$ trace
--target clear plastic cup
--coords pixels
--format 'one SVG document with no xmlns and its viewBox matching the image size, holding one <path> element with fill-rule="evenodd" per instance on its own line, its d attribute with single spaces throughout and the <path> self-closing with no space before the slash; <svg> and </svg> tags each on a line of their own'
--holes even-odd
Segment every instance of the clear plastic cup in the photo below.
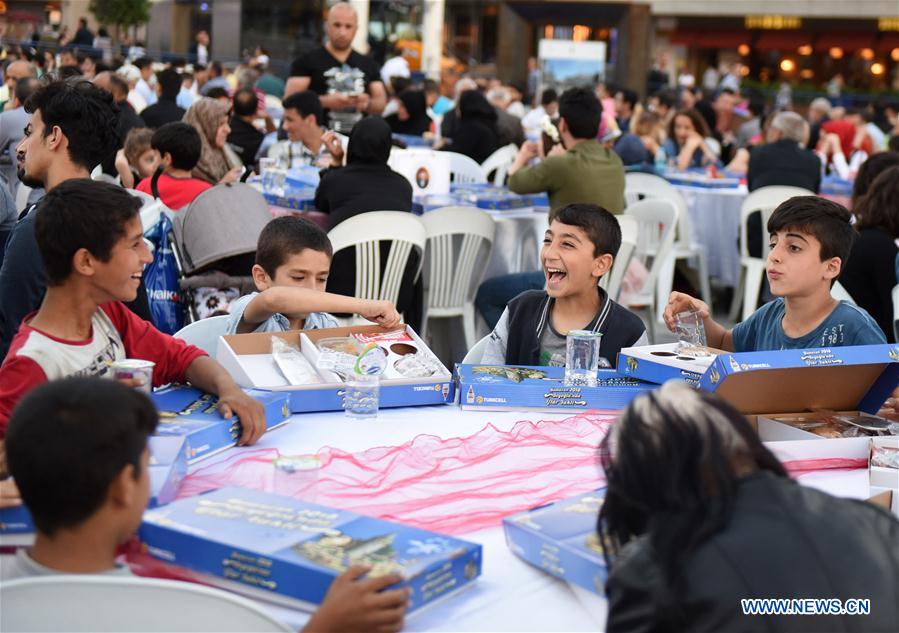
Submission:
<svg viewBox="0 0 899 633">
<path fill-rule="evenodd" d="M 583 330 L 571 330 L 566 337 L 566 359 L 564 383 L 568 386 L 596 386 L 601 333 Z"/>
<path fill-rule="evenodd" d="M 359 419 L 369 419 L 377 416 L 379 405 L 379 394 L 380 374 L 362 374 L 354 372 L 347 377 L 344 401 L 344 410 L 348 417 Z"/>
<path fill-rule="evenodd" d="M 707 347 L 706 333 L 704 328 L 704 324 L 699 311 L 687 311 L 676 314 L 674 318 L 675 324 L 675 332 L 678 338 L 678 350 L 682 352 L 688 352 L 696 356 L 708 356 L 710 353 Z"/>
<path fill-rule="evenodd" d="M 117 381 L 124 380 L 133 380 L 140 384 L 134 384 L 134 388 L 149 394 L 152 392 L 152 383 L 153 371 L 155 366 L 154 362 L 141 359 L 122 359 L 110 363 L 109 371 L 107 375 L 112 379 Z"/>
</svg>

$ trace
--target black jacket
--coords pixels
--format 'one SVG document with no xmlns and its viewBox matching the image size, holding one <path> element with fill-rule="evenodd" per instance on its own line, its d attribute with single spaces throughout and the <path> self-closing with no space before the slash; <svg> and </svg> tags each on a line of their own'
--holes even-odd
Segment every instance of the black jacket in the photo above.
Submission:
<svg viewBox="0 0 899 633">
<path fill-rule="evenodd" d="M 148 106 L 141 112 L 141 116 L 148 127 L 156 129 L 167 123 L 182 121 L 185 114 L 185 110 L 172 101 L 166 99 L 160 98 L 155 104 Z"/>
<path fill-rule="evenodd" d="M 821 178 L 821 162 L 814 153 L 801 147 L 794 141 L 785 139 L 756 147 L 751 151 L 747 176 L 748 190 L 753 191 L 761 187 L 774 185 L 802 187 L 816 193 L 820 190 Z"/>
<path fill-rule="evenodd" d="M 665 631 L 776 631 L 783 632 L 870 631 L 894 631 L 899 620 L 899 523 L 890 513 L 867 502 L 837 498 L 768 473 L 757 473 L 740 481 L 732 517 L 726 528 L 701 545 L 687 561 L 685 592 L 675 601 L 644 536 L 628 544 L 613 563 L 607 586 L 609 601 L 607 633 Z M 871 614 L 862 616 L 816 615 L 742 615 L 742 598 L 869 598 Z"/>
<path fill-rule="evenodd" d="M 508 332 L 505 364 L 535 366 L 540 364 L 540 340 L 553 309 L 554 301 L 544 290 L 530 290 L 519 295 L 508 303 Z M 640 318 L 615 302 L 609 299 L 605 291 L 598 287 L 602 305 L 599 315 L 592 324 L 592 331 L 601 333 L 600 356 L 606 359 L 613 368 L 617 366 L 618 353 L 621 348 L 633 346 L 645 333 L 645 326 Z"/>
<path fill-rule="evenodd" d="M 844 263 L 839 280 L 858 306 L 866 311 L 874 319 L 884 332 L 888 342 L 896 342 L 893 330 L 893 310 L 892 291 L 897 282 L 895 267 L 896 258 L 899 249 L 894 241 L 886 231 L 874 228 L 860 230 L 853 243 L 848 260 Z"/>
</svg>

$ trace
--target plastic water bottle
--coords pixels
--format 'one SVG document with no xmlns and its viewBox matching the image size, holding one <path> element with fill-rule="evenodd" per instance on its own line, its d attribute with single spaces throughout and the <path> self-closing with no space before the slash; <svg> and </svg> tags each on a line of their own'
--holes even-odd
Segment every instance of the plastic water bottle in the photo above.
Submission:
<svg viewBox="0 0 899 633">
<path fill-rule="evenodd" d="M 663 174 L 667 169 L 667 158 L 666 154 L 663 149 L 659 148 L 655 154 L 654 159 L 654 169 L 657 174 Z"/>
</svg>

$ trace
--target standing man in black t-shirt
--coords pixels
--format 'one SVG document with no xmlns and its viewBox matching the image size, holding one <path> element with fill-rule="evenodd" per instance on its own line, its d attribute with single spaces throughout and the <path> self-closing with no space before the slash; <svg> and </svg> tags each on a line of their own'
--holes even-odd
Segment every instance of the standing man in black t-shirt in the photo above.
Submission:
<svg viewBox="0 0 899 633">
<path fill-rule="evenodd" d="M 342 2 L 333 6 L 329 12 L 326 24 L 328 40 L 325 45 L 309 52 L 293 62 L 285 90 L 285 98 L 295 92 L 310 90 L 319 95 L 332 129 L 348 135 L 354 124 L 366 114 L 381 114 L 386 104 L 386 91 L 380 79 L 380 68 L 374 60 L 353 50 L 352 43 L 357 30 L 358 18 L 356 11 L 350 4 Z"/>
</svg>

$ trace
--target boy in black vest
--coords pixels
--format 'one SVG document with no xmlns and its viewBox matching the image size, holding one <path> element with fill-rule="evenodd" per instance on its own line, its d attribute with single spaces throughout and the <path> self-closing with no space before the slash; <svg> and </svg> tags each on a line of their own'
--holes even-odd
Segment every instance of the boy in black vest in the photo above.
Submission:
<svg viewBox="0 0 899 633">
<path fill-rule="evenodd" d="M 600 366 L 615 368 L 620 348 L 648 344 L 644 325 L 640 318 L 610 299 L 605 291 L 598 287 L 599 279 L 610 270 L 621 243 L 621 230 L 616 217 L 601 207 L 590 204 L 571 204 L 558 211 L 545 235 L 541 258 L 547 289 L 526 291 L 510 301 L 491 335 L 481 363 L 541 366 L 565 366 L 566 334 L 571 330 L 588 330 L 601 333 Z"/>
</svg>

